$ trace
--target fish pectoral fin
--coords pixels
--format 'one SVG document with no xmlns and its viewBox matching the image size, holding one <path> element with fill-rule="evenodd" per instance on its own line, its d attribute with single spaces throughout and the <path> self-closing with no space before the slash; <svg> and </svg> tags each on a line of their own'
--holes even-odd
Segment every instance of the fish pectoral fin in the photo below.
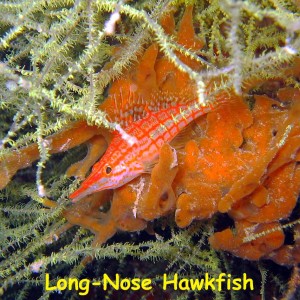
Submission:
<svg viewBox="0 0 300 300">
<path fill-rule="evenodd" d="M 171 147 L 175 149 L 176 150 L 182 150 L 189 139 L 192 139 L 195 134 L 193 131 L 192 127 L 193 126 L 189 125 L 185 128 L 173 138 L 173 140 L 169 143 Z"/>
<path fill-rule="evenodd" d="M 144 168 L 143 173 L 145 173 L 149 174 L 153 171 L 152 170 L 154 167 L 158 162 L 158 158 L 153 161 L 149 162 L 145 162 L 144 164 Z"/>
<path fill-rule="evenodd" d="M 172 159 L 170 163 L 169 168 L 172 169 L 177 166 L 178 166 L 177 154 L 176 149 L 167 143 L 163 145 L 163 146 L 161 150 L 163 149 L 163 147 L 168 147 L 171 151 L 171 154 Z M 159 162 L 159 156 L 158 156 L 153 160 L 148 162 L 144 162 L 144 169 L 143 173 L 151 173 L 153 169 Z M 166 153 L 166 152 L 166 151 L 163 152 Z M 164 161 L 166 160 L 164 159 L 163 159 Z M 162 154 L 164 155 L 166 154 Z"/>
</svg>

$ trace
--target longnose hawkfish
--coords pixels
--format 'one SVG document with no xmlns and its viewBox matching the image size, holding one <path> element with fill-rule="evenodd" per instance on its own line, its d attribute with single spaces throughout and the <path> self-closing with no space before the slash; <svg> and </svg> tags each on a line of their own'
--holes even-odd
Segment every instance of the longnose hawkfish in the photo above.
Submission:
<svg viewBox="0 0 300 300">
<path fill-rule="evenodd" d="M 214 108 L 210 102 L 209 105 L 203 106 L 194 101 L 191 105 L 186 104 L 182 105 L 178 104 L 175 106 L 155 112 L 148 112 L 145 117 L 128 125 L 121 133 L 117 131 L 114 136 L 107 150 L 100 160 L 93 166 L 91 174 L 87 178 L 76 191 L 71 194 L 70 198 L 75 202 L 86 196 L 96 192 L 108 189 L 114 189 L 122 186 L 129 182 L 143 173 L 149 172 L 154 163 L 157 159 L 161 148 L 164 143 L 170 142 L 186 127 L 194 120 L 200 116 L 209 112 Z"/>
</svg>

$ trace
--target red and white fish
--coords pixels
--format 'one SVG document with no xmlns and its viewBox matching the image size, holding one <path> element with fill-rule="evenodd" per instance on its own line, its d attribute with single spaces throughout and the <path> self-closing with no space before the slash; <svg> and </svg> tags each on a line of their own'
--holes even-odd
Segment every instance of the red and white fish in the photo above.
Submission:
<svg viewBox="0 0 300 300">
<path fill-rule="evenodd" d="M 121 133 L 117 131 L 108 148 L 100 160 L 93 166 L 91 174 L 87 178 L 75 192 L 69 196 L 75 202 L 86 196 L 96 192 L 108 189 L 114 189 L 122 186 L 129 182 L 143 173 L 150 171 L 154 163 L 157 159 L 162 145 L 171 141 L 189 124 L 198 117 L 207 113 L 213 109 L 213 105 L 201 106 L 194 102 L 192 105 L 178 105 L 155 112 L 150 112 L 143 118 L 137 121 L 133 122 L 123 130 L 121 129 Z"/>
</svg>

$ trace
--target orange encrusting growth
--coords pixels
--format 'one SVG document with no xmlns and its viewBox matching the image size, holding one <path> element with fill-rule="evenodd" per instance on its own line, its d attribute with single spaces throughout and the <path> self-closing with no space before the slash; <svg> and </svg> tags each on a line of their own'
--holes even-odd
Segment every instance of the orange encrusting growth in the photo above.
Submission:
<svg viewBox="0 0 300 300">
<path fill-rule="evenodd" d="M 263 224 L 255 224 L 245 221 L 235 222 L 235 234 L 231 229 L 227 229 L 221 232 L 216 233 L 210 238 L 210 242 L 213 247 L 218 250 L 224 250 L 229 251 L 238 256 L 252 260 L 259 260 L 263 256 L 277 249 L 283 245 L 284 239 L 284 235 L 282 230 L 276 230 L 272 233 L 272 229 L 279 227 L 279 223 L 278 222 Z M 253 241 L 247 243 L 243 242 L 243 239 L 251 234 L 252 235 L 261 233 L 270 230 L 270 233 L 264 236 L 260 237 L 259 236 Z"/>
<path fill-rule="evenodd" d="M 236 238 L 231 234 L 229 229 L 213 236 L 210 241 L 215 248 L 231 251 L 236 255 L 251 259 L 258 259 L 273 253 L 283 245 L 284 236 L 279 226 L 278 219 L 288 217 L 294 208 L 299 192 L 298 178 L 299 168 L 295 163 L 299 156 L 299 126 L 297 122 L 297 102 L 300 98 L 298 89 L 278 89 L 278 97 L 281 103 L 266 96 L 254 96 L 255 100 L 254 109 L 251 111 L 243 98 L 235 95 L 216 95 L 221 99 L 226 98 L 227 102 L 204 117 L 196 119 L 195 134 L 190 128 L 180 142 L 185 143 L 185 150 L 177 152 L 178 168 L 162 173 L 156 166 L 150 175 L 142 176 L 114 192 L 111 210 L 126 214 L 127 227 L 134 231 L 134 222 L 157 218 L 175 209 L 176 222 L 181 227 L 187 226 L 195 219 L 207 219 L 217 212 L 228 210 L 238 229 Z M 179 86 L 179 79 L 185 76 L 164 58 L 157 58 L 158 50 L 156 45 L 151 45 L 146 51 L 136 68 L 131 70 L 131 78 L 124 86 L 121 80 L 114 83 L 111 89 L 113 97 L 118 99 L 117 89 L 129 85 L 152 101 L 155 97 L 166 102 L 166 95 L 177 95 L 183 102 L 187 101 L 177 86 L 190 90 L 194 93 L 192 86 L 186 77 Z M 243 242 L 243 238 L 250 234 L 253 227 L 257 227 L 255 234 L 272 229 L 276 231 L 255 239 L 255 242 Z M 131 199 L 129 208 L 125 210 L 123 206 L 119 207 L 117 203 L 123 203 L 127 199 Z M 288 124 L 292 124 L 293 128 L 284 142 L 283 140 Z M 172 187 L 162 189 L 161 184 L 171 179 Z M 161 155 L 157 167 L 165 162 L 168 157 Z M 278 199 L 276 186 L 280 183 L 281 192 Z M 198 68 L 196 62 L 189 62 L 191 67 Z M 252 206 L 248 205 L 247 198 L 252 200 Z M 134 72 L 143 73 L 136 77 Z M 292 99 L 291 108 L 287 101 Z M 287 185 L 290 193 L 285 193 Z M 166 206 L 166 210 L 157 209 Z M 223 238 L 229 242 L 223 244 Z M 250 207 L 251 215 L 246 209 Z M 132 93 L 128 99 L 134 98 Z M 133 78 L 139 78 L 139 83 Z M 293 72 L 300 72 L 297 68 Z M 257 220 L 253 219 L 256 214 Z M 143 89 L 143 79 L 145 84 Z"/>
<path fill-rule="evenodd" d="M 80 144 L 87 142 L 96 135 L 100 135 L 103 134 L 103 130 L 100 129 L 95 126 L 88 126 L 84 121 L 79 121 L 73 123 L 70 127 L 59 133 L 46 138 L 45 141 L 48 145 L 50 149 L 50 153 L 54 153 L 63 152 L 68 150 Z M 25 168 L 29 166 L 35 161 L 39 158 L 39 152 L 37 144 L 33 144 L 16 151 L 11 152 L 7 159 L 0 162 L 0 189 L 4 188 L 9 182 L 14 174 L 20 169 Z"/>
</svg>

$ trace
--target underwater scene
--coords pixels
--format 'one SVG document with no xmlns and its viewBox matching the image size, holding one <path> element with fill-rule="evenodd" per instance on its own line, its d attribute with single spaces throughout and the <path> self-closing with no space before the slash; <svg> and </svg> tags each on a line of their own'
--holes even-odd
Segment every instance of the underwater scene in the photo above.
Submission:
<svg viewBox="0 0 300 300">
<path fill-rule="evenodd" d="M 300 0 L 294 0 L 66 0 L 0 0 L 0 300 L 70 299 L 221 300 L 298 300 L 300 296 Z"/>
</svg>

